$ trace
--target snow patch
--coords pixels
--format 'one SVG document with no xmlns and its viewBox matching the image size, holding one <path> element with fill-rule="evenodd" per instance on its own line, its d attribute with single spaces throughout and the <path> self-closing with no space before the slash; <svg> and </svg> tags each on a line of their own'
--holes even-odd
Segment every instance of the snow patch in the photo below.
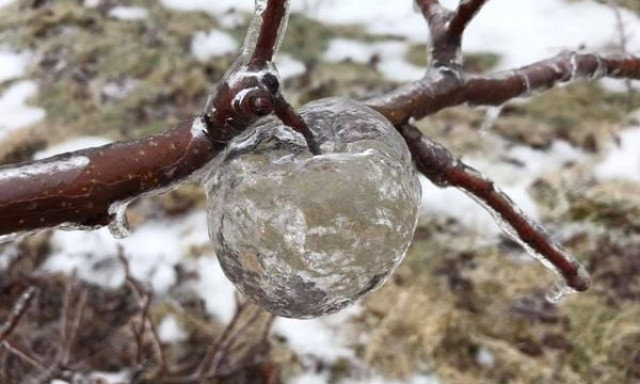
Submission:
<svg viewBox="0 0 640 384">
<path fill-rule="evenodd" d="M 206 311 L 225 323 L 229 323 L 233 317 L 236 311 L 235 288 L 231 282 L 225 276 L 217 259 L 213 257 L 203 257 L 197 261 L 197 269 L 200 275 L 200 279 L 196 289 L 205 302 Z"/>
<path fill-rule="evenodd" d="M 310 320 L 303 320 L 283 318 L 277 318 L 274 324 L 274 332 L 284 337 L 291 348 L 302 358 L 314 358 L 326 362 L 334 362 L 340 358 L 344 358 L 351 359 L 355 358 L 354 350 L 347 344 L 347 338 L 345 333 L 348 332 L 348 323 L 350 319 L 360 313 L 361 309 L 356 305 L 332 315 Z"/>
<path fill-rule="evenodd" d="M 597 178 L 601 180 L 622 179 L 636 182 L 640 182 L 640 127 L 623 131 L 619 136 L 619 146 L 611 145 L 608 154 L 602 162 L 597 165 L 594 172 Z"/>
<path fill-rule="evenodd" d="M 118 6 L 113 8 L 109 12 L 109 16 L 113 18 L 125 21 L 132 21 L 143 20 L 148 17 L 148 10 L 142 7 L 128 6 Z"/>
<path fill-rule="evenodd" d="M 187 334 L 180 324 L 175 316 L 169 315 L 162 320 L 158 327 L 158 336 L 161 342 L 166 343 L 174 343 L 184 341 L 188 336 Z"/>
<path fill-rule="evenodd" d="M 111 236 L 107 228 L 91 231 L 55 231 L 51 240 L 52 254 L 43 267 L 45 271 L 70 273 L 75 270 L 80 278 L 93 283 L 113 288 L 120 286 L 125 281 L 123 268 L 117 257 L 119 244 L 124 248 L 124 252 L 129 261 L 132 275 L 139 280 L 149 283 L 157 295 L 164 295 L 177 279 L 175 266 L 181 262 L 189 247 L 202 244 L 193 242 L 201 237 L 191 235 L 200 231 L 202 226 L 206 228 L 205 212 L 197 212 L 180 219 L 158 220 L 147 222 L 134 230 L 128 238 L 118 241 Z"/>
<path fill-rule="evenodd" d="M 538 218 L 537 206 L 527 191 L 531 185 L 539 176 L 558 170 L 570 162 L 583 160 L 585 155 L 565 142 L 557 140 L 548 151 L 538 150 L 525 146 L 516 146 L 510 149 L 501 151 L 507 157 L 525 166 L 517 166 L 511 163 L 490 161 L 483 159 L 464 159 L 466 163 L 482 172 L 495 182 L 520 208 L 534 220 Z M 422 176 L 420 176 L 423 192 L 421 210 L 423 215 L 435 213 L 452 217 L 483 235 L 499 235 L 501 231 L 490 214 L 465 193 L 453 188 L 438 188 Z"/>
<path fill-rule="evenodd" d="M 26 105 L 27 100 L 32 97 L 37 93 L 37 86 L 35 82 L 29 81 L 21 81 L 8 88 L 0 97 L 0 139 L 9 132 L 18 129 L 34 124 L 44 119 L 45 115 L 45 111 L 41 108 L 37 108 Z"/>
<path fill-rule="evenodd" d="M 224 32 L 217 30 L 211 30 L 209 33 L 202 31 L 196 33 L 193 38 L 191 45 L 191 51 L 194 57 L 200 61 L 205 61 L 213 57 L 218 57 L 237 52 L 239 45 L 235 39 L 230 35 Z"/>
<path fill-rule="evenodd" d="M 17 1 L 15 0 L 0 0 L 0 8 L 7 6 Z"/>
<path fill-rule="evenodd" d="M 4 50 L 0 50 L 0 83 L 9 80 L 24 76 L 28 64 L 31 58 L 31 55 L 27 53 L 20 53 Z"/>
<path fill-rule="evenodd" d="M 295 59 L 291 56 L 286 54 L 281 54 L 276 56 L 275 63 L 281 78 L 284 80 L 302 75 L 306 72 L 306 66 L 300 61 Z"/>
<path fill-rule="evenodd" d="M 405 42 L 392 41 L 373 43 L 364 43 L 360 41 L 337 38 L 331 41 L 324 55 L 325 60 L 333 62 L 338 62 L 348 60 L 364 64 L 369 63 L 374 56 L 378 57 L 380 61 L 377 68 L 383 75 L 392 80 L 402 82 L 416 80 L 424 77 L 426 71 L 426 67 L 418 67 L 409 63 L 405 60 L 405 56 L 409 48 L 409 44 Z"/>
</svg>

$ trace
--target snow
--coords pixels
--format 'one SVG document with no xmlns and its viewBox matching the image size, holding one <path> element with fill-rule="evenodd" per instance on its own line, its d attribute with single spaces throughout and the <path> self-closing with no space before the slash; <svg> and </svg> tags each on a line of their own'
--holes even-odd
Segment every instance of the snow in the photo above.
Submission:
<svg viewBox="0 0 640 384">
<path fill-rule="evenodd" d="M 101 1 L 102 0 L 85 0 L 84 2 L 84 6 L 89 8 L 93 8 L 98 6 Z"/>
<path fill-rule="evenodd" d="M 121 20 L 128 21 L 145 20 L 148 16 L 148 10 L 142 7 L 126 6 L 118 6 L 113 8 L 109 12 L 109 16 Z"/>
<path fill-rule="evenodd" d="M 335 314 L 311 320 L 302 320 L 283 318 L 277 318 L 274 324 L 274 332 L 279 335 L 285 337 L 290 348 L 292 349 L 300 356 L 312 357 L 325 362 L 334 362 L 340 358 L 354 359 L 355 355 L 353 349 L 349 347 L 347 340 L 348 328 L 347 324 L 349 319 L 355 316 L 360 312 L 360 308 L 356 305 Z"/>
<path fill-rule="evenodd" d="M 79 137 L 75 137 L 61 143 L 49 147 L 44 150 L 38 152 L 34 155 L 34 159 L 37 160 L 54 156 L 60 154 L 73 151 L 106 145 L 112 142 L 111 140 L 101 137 L 87 136 L 81 136 Z"/>
<path fill-rule="evenodd" d="M 15 0 L 0 0 L 0 8 L 7 6 L 17 1 Z"/>
<path fill-rule="evenodd" d="M 208 32 L 203 31 L 197 32 L 193 38 L 191 45 L 191 52 L 199 61 L 205 61 L 213 57 L 217 57 L 227 55 L 238 51 L 239 45 L 237 41 L 230 35 L 224 32 L 215 29 Z"/>
<path fill-rule="evenodd" d="M 174 315 L 166 316 L 158 326 L 158 336 L 161 342 L 168 343 L 172 343 L 184 341 L 188 336 L 184 329 L 181 326 L 177 319 Z"/>
<path fill-rule="evenodd" d="M 149 221 L 134 229 L 129 237 L 120 241 L 113 238 L 107 228 L 91 231 L 55 231 L 51 240 L 52 254 L 43 267 L 44 270 L 54 272 L 68 272 L 76 271 L 79 277 L 93 283 L 113 288 L 120 286 L 124 280 L 124 271 L 117 258 L 119 244 L 123 247 L 125 256 L 128 258 L 132 274 L 135 278 L 148 282 L 158 295 L 165 294 L 176 281 L 175 266 L 182 261 L 189 247 L 203 243 L 194 244 L 194 240 L 201 240 L 200 236 L 192 235 L 206 227 L 204 212 L 197 212 L 182 218 L 173 218 L 169 220 L 157 220 Z"/>
<path fill-rule="evenodd" d="M 556 141 L 548 151 L 538 150 L 525 146 L 516 146 L 510 149 L 504 149 L 499 153 L 504 153 L 507 158 L 511 158 L 524 165 L 524 169 L 511 163 L 491 161 L 483 159 L 462 159 L 465 163 L 479 170 L 490 178 L 526 213 L 535 220 L 538 216 L 537 206 L 530 196 L 528 190 L 531 185 L 539 176 L 556 171 L 569 162 L 579 161 L 584 159 L 586 155 L 562 141 Z M 453 188 L 440 188 L 435 186 L 425 178 L 421 176 L 423 194 L 422 201 L 422 215 L 438 214 L 450 216 L 485 236 L 501 234 L 500 230 L 489 213 L 480 206 L 466 194 Z"/>
<path fill-rule="evenodd" d="M 347 378 L 336 383 L 338 384 L 440 384 L 440 381 L 435 377 L 427 375 L 416 375 L 406 380 L 390 380 L 383 377 L 375 376 L 360 378 Z M 291 380 L 291 384 L 325 384 L 334 383 L 331 379 L 329 373 L 323 373 L 307 372 Z"/>
<path fill-rule="evenodd" d="M 627 180 L 635 182 L 640 182 L 640 126 L 623 131 L 619 136 L 619 145 L 611 145 L 608 153 L 604 160 L 596 166 L 595 171 L 596 177 L 601 180 L 607 180 L 616 179 Z"/>
<path fill-rule="evenodd" d="M 306 72 L 306 66 L 300 61 L 295 59 L 289 55 L 285 54 L 280 54 L 276 56 L 275 63 L 281 78 L 284 80 L 302 75 Z"/>
<path fill-rule="evenodd" d="M 213 257 L 206 257 L 198 260 L 197 266 L 200 276 L 196 289 L 205 302 L 205 307 L 208 312 L 224 323 L 228 323 L 234 316 L 237 307 L 235 299 L 235 288 L 229 280 L 225 276 L 217 259 Z"/>
<path fill-rule="evenodd" d="M 31 58 L 29 54 L 25 53 L 18 53 L 6 50 L 0 50 L 0 83 L 9 80 L 21 77 L 25 74 L 27 66 Z"/>
<path fill-rule="evenodd" d="M 4 93 L 0 95 L 0 138 L 4 137 L 8 132 L 34 124 L 44 119 L 46 112 L 42 109 L 26 105 L 28 99 L 36 95 L 37 89 L 36 83 L 31 81 L 20 81 L 9 87 Z"/>
<path fill-rule="evenodd" d="M 366 64 L 375 56 L 379 57 L 380 61 L 377 68 L 384 75 L 391 80 L 402 82 L 415 80 L 423 77 L 426 72 L 426 68 L 418 67 L 411 64 L 405 60 L 405 56 L 409 48 L 409 43 L 395 41 L 372 43 L 365 43 L 355 40 L 351 40 L 338 38 L 331 41 L 324 55 L 324 59 L 331 62 L 338 62 L 346 60 Z"/>
</svg>

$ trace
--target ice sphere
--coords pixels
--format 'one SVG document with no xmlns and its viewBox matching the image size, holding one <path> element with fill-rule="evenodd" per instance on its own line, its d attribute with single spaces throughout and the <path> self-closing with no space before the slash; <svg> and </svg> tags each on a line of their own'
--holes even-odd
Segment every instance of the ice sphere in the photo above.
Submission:
<svg viewBox="0 0 640 384">
<path fill-rule="evenodd" d="M 384 117 L 366 106 L 346 98 L 328 98 L 307 104 L 299 111 L 316 136 L 323 155 L 311 156 L 303 137 L 273 118 L 263 120 L 232 141 L 227 150 L 212 167 L 205 180 L 208 196 L 208 217 L 210 237 L 225 274 L 244 295 L 267 310 L 281 316 L 295 318 L 312 318 L 338 311 L 380 286 L 402 260 L 410 244 L 416 226 L 421 193 L 420 185 L 411 163 L 410 153 L 402 137 Z"/>
</svg>

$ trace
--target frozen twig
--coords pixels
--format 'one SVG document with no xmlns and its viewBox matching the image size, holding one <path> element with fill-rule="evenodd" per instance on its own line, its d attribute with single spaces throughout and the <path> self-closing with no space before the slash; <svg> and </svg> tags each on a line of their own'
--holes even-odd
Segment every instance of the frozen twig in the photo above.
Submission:
<svg viewBox="0 0 640 384">
<path fill-rule="evenodd" d="M 450 22 L 449 29 L 449 34 L 456 36 L 462 36 L 468 25 L 478 13 L 483 6 L 489 1 L 487 0 L 461 0 L 459 5 Z"/>
<path fill-rule="evenodd" d="M 585 269 L 557 243 L 550 238 L 539 225 L 532 220 L 520 209 L 489 179 L 454 157 L 445 147 L 424 137 L 416 127 L 407 124 L 397 127 L 405 139 L 410 149 L 419 170 L 435 184 L 442 187 L 456 187 L 466 192 L 477 200 L 492 213 L 506 234 L 520 243 L 533 254 L 548 264 L 562 276 L 569 287 L 577 291 L 584 291 L 590 286 L 590 279 Z"/>
</svg>

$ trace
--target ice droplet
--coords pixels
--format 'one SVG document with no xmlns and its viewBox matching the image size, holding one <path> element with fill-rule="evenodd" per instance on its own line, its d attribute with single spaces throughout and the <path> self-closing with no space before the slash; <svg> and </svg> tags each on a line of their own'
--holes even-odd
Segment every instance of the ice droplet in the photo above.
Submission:
<svg viewBox="0 0 640 384">
<path fill-rule="evenodd" d="M 417 221 L 421 192 L 406 143 L 388 120 L 368 107 L 348 99 L 332 98 L 315 101 L 303 107 L 300 113 L 314 133 L 324 154 L 311 157 L 303 137 L 275 119 L 263 120 L 230 143 L 229 148 L 213 166 L 205 181 L 208 197 L 208 217 L 210 237 L 225 274 L 243 294 L 267 310 L 285 317 L 304 318 L 316 317 L 340 310 L 382 284 L 403 258 L 411 242 Z"/>
<path fill-rule="evenodd" d="M 576 293 L 575 290 L 567 286 L 566 282 L 562 280 L 557 280 L 551 287 L 547 292 L 545 297 L 548 302 L 554 304 L 559 304 L 570 295 Z"/>
<path fill-rule="evenodd" d="M 108 226 L 108 229 L 112 236 L 117 239 L 122 239 L 128 237 L 130 234 L 130 228 L 126 213 L 128 202 L 118 202 L 111 205 L 109 209 L 109 214 L 113 217 L 111 221 Z"/>
<path fill-rule="evenodd" d="M 503 110 L 503 106 L 501 105 L 499 106 L 489 107 L 486 111 L 484 120 L 479 131 L 481 135 L 487 135 L 492 129 Z"/>
</svg>

